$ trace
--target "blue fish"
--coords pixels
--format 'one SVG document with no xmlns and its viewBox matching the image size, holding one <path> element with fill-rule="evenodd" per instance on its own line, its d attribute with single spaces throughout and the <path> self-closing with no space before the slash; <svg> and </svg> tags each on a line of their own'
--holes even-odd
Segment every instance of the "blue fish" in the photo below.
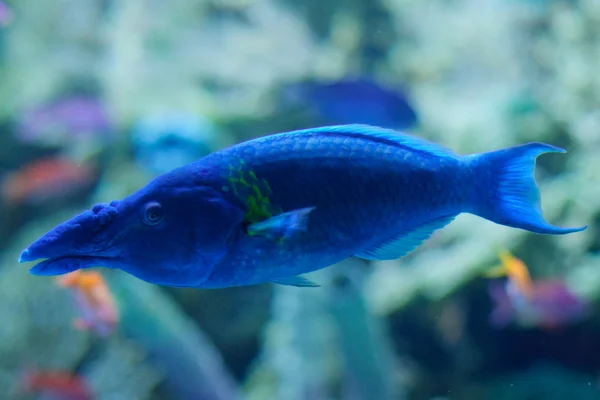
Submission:
<svg viewBox="0 0 600 400">
<path fill-rule="evenodd" d="M 402 92 L 385 88 L 373 81 L 365 78 L 358 79 L 346 79 L 329 83 L 309 81 L 293 84 L 283 88 L 282 103 L 300 104 L 305 105 L 318 117 L 330 124 L 364 124 L 381 126 L 397 129 L 407 129 L 417 124 L 417 114 L 406 95 Z"/>
<path fill-rule="evenodd" d="M 20 263 L 45 258 L 29 271 L 36 275 L 58 275 L 82 268 L 98 266 L 121 269 L 145 281 L 168 286 L 210 288 L 250 285 L 269 281 L 291 286 L 318 286 L 302 274 L 326 267 L 352 256 L 373 260 L 397 259 L 416 248 L 434 232 L 448 224 L 460 213 L 471 213 L 500 224 L 542 234 L 565 234 L 582 230 L 587 227 L 563 228 L 546 223 L 541 213 L 539 193 L 533 177 L 536 157 L 541 154 L 565 150 L 547 144 L 531 143 L 486 153 L 460 155 L 428 141 L 386 129 L 362 125 L 345 125 L 302 130 L 258 138 L 211 154 L 195 162 L 155 178 L 142 189 L 119 201 L 97 205 L 54 228 L 22 251 Z"/>
</svg>

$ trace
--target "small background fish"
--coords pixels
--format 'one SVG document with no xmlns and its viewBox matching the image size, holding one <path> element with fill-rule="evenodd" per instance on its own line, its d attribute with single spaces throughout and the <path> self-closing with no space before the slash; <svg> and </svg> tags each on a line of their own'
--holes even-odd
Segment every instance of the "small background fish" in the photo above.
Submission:
<svg viewBox="0 0 600 400">
<path fill-rule="evenodd" d="M 73 324 L 77 329 L 85 331 L 91 331 L 101 336 L 105 337 L 113 333 L 118 323 L 119 317 L 118 311 L 112 294 L 101 274 L 95 271 L 88 272 L 82 271 L 76 271 L 56 279 L 57 284 L 62 287 L 67 288 L 73 292 L 73 299 L 80 315 L 74 320 Z"/>
<path fill-rule="evenodd" d="M 356 123 L 399 129 L 413 128 L 417 123 L 417 114 L 406 90 L 395 90 L 384 86 L 371 79 L 365 78 L 349 78 L 333 82 L 308 81 L 291 84 L 283 87 L 280 94 L 281 103 L 286 107 L 305 109 L 313 119 L 316 125 L 338 125 Z"/>
<path fill-rule="evenodd" d="M 0 27 L 4 27 L 8 26 L 12 22 L 14 17 L 13 13 L 7 4 L 1 1 L 0 2 Z"/>
<path fill-rule="evenodd" d="M 45 397 L 66 400 L 92 400 L 96 397 L 94 397 L 91 390 L 85 380 L 77 375 L 62 371 L 29 371 L 24 375 L 21 388 L 24 393 L 29 394 L 37 394 Z"/>
<path fill-rule="evenodd" d="M 217 147 L 220 140 L 219 135 L 223 135 L 213 122 L 199 115 L 181 112 L 172 112 L 146 116 L 132 127 L 131 139 L 136 161 L 151 175 L 156 176 L 194 161 L 208 154 Z"/>
<path fill-rule="evenodd" d="M 563 281 L 556 279 L 532 280 L 527 267 L 525 263 L 508 252 L 504 251 L 500 253 L 502 265 L 488 272 L 487 276 L 507 276 L 506 282 L 501 283 L 495 282 L 490 284 L 490 295 L 495 304 L 490 319 L 491 324 L 497 328 L 503 328 L 513 320 L 523 327 L 539 327 L 545 329 L 558 329 L 570 324 L 582 321 L 589 315 L 589 306 L 586 300 L 571 291 Z"/>
<path fill-rule="evenodd" d="M 89 188 L 96 178 L 96 171 L 92 165 L 73 162 L 63 157 L 49 157 L 33 161 L 19 170 L 8 172 L 3 177 L 0 188 L 0 195 L 6 206 L 13 206 L 23 204 L 38 205 L 60 197 L 65 198 Z"/>
<path fill-rule="evenodd" d="M 49 145 L 76 143 L 84 138 L 109 135 L 111 131 L 111 123 L 106 109 L 102 101 L 90 96 L 76 95 L 62 98 L 23 112 L 18 125 L 17 132 L 18 138 L 25 142 L 34 142 Z"/>
</svg>

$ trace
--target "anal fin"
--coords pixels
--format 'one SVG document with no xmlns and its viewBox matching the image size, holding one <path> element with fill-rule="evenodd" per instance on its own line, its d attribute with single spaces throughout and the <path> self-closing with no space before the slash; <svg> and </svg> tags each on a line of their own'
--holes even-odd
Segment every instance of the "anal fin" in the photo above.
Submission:
<svg viewBox="0 0 600 400">
<path fill-rule="evenodd" d="M 396 237 L 373 248 L 356 255 L 357 257 L 369 260 L 391 260 L 400 258 L 407 254 L 416 248 L 431 236 L 435 230 L 442 228 L 452 222 L 456 216 L 452 216 L 442 217 L 428 222 L 416 229 L 411 231 L 405 232 Z"/>
</svg>

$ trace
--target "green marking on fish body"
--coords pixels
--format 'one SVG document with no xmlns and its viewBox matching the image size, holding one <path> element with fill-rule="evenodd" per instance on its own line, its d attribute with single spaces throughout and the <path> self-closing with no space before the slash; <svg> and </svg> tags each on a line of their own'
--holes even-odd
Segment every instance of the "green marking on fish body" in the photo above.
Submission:
<svg viewBox="0 0 600 400">
<path fill-rule="evenodd" d="M 239 166 L 229 165 L 229 173 L 228 182 L 234 194 L 236 195 L 247 205 L 248 209 L 245 216 L 245 220 L 250 223 L 258 223 L 281 213 L 282 211 L 271 203 L 270 197 L 273 193 L 269 184 L 265 179 L 261 179 L 251 170 L 246 170 L 242 161 Z"/>
<path fill-rule="evenodd" d="M 267 219 L 273 216 L 273 213 L 269 209 L 268 198 L 266 203 L 262 198 L 257 198 L 251 195 L 247 200 L 249 208 L 248 212 L 246 214 L 246 220 L 252 223 L 259 222 Z"/>
</svg>

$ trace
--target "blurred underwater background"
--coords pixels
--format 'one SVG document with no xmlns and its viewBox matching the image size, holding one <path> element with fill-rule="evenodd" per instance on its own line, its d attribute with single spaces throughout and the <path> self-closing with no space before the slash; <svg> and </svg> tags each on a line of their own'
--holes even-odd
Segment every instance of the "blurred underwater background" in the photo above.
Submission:
<svg viewBox="0 0 600 400">
<path fill-rule="evenodd" d="M 54 0 L 0 0 L 0 399 L 199 400 L 335 400 L 529 400 L 600 399 L 600 13 L 600 0 Z M 121 271 L 104 269 L 62 279 L 32 276 L 18 261 L 20 251 L 42 233 L 94 204 L 119 199 L 143 187 L 151 178 L 222 148 L 252 138 L 290 130 L 345 123 L 363 123 L 403 130 L 467 155 L 537 140 L 566 148 L 569 154 L 540 156 L 536 170 L 545 218 L 560 226 L 590 225 L 586 231 L 566 236 L 537 235 L 463 214 L 404 259 L 378 262 L 352 259 L 311 274 L 322 287 L 300 288 L 270 284 L 214 290 L 168 288 L 145 283 Z M 523 278 L 532 295 L 518 297 L 506 287 L 520 287 Z M 489 274 L 500 262 L 505 265 L 505 274 Z M 511 275 L 511 266 L 531 276 Z"/>
</svg>

